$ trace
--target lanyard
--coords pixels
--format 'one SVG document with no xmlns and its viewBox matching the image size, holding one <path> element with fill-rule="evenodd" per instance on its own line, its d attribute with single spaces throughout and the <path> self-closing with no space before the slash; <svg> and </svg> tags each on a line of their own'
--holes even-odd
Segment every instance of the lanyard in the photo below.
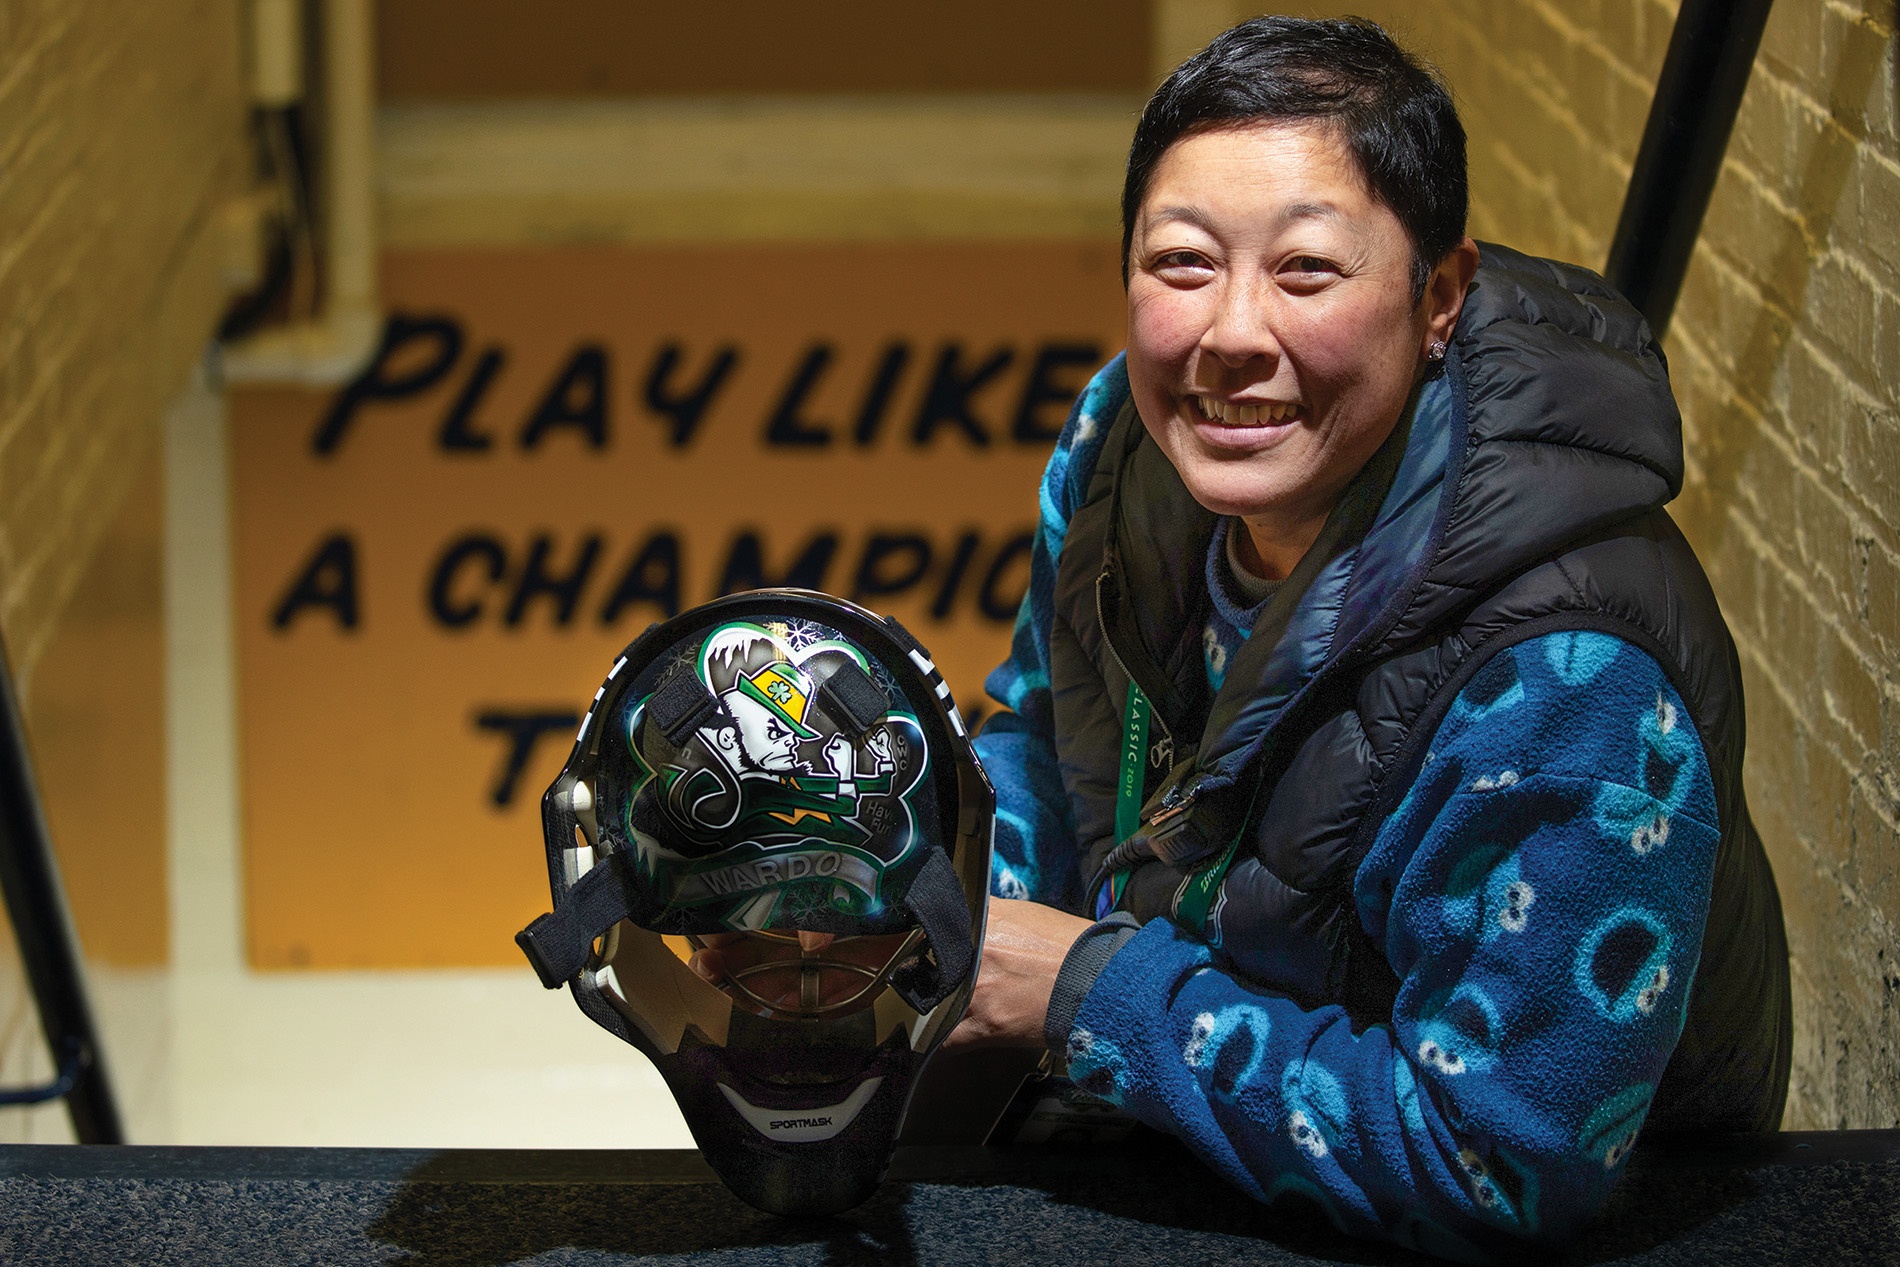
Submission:
<svg viewBox="0 0 1900 1267">
<path fill-rule="evenodd" d="M 1117 787 L 1115 829 L 1117 843 L 1128 840 L 1140 826 L 1152 706 L 1144 692 L 1131 679 L 1124 710 L 1119 778 Z M 1209 934 L 1209 917 L 1223 883 L 1236 856 L 1242 832 L 1221 852 L 1186 877 L 1174 897 L 1173 912 L 1176 923 L 1205 935 Z M 1122 869 L 1110 876 L 1106 893 L 1106 909 L 1098 912 L 1099 916 L 1118 908 L 1132 869 Z"/>
<path fill-rule="evenodd" d="M 1210 859 L 1197 870 L 1186 877 L 1176 893 L 1173 904 L 1173 917 L 1179 926 L 1197 931 L 1214 947 L 1220 944 L 1219 930 L 1211 924 L 1210 917 L 1227 874 L 1237 854 L 1243 833 L 1237 835 L 1222 853 Z"/>
<path fill-rule="evenodd" d="M 1115 834 L 1118 843 L 1131 837 L 1140 826 L 1152 705 L 1141 688 L 1131 678 L 1126 699 L 1122 731 L 1122 744 L 1115 816 Z M 1111 911 L 1120 903 L 1130 872 L 1122 869 L 1109 878 L 1108 904 Z"/>
</svg>

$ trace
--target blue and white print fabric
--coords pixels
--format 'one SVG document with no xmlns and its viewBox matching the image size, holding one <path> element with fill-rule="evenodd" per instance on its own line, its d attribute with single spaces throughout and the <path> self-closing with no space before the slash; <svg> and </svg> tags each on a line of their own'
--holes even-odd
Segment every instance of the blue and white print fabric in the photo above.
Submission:
<svg viewBox="0 0 1900 1267">
<path fill-rule="evenodd" d="M 1711 775 L 1683 704 L 1651 656 L 1601 632 L 1548 634 L 1493 654 L 1455 700 L 1406 799 L 1383 827 L 1355 879 L 1359 916 L 1401 980 L 1392 1019 L 1354 1034 L 1340 1007 L 1309 1009 L 1224 972 L 1210 947 L 1163 919 L 1149 924 L 1111 960 L 1082 1004 L 1069 1044 L 1090 1089 L 1184 1140 L 1241 1187 L 1264 1198 L 1294 1190 L 1320 1203 L 1343 1229 L 1475 1260 L 1523 1239 L 1559 1240 L 1598 1210 L 1628 1153 L 1683 1025 L 1706 913 L 1718 837 Z"/>
<path fill-rule="evenodd" d="M 986 679 L 986 693 L 1012 711 L 989 717 L 976 741 L 978 754 L 998 791 L 991 889 L 999 897 L 1032 899 L 1068 910 L 1080 909 L 1082 898 L 1073 819 L 1054 751 L 1049 645 L 1057 564 L 1073 512 L 1080 506 L 1116 411 L 1129 394 L 1123 355 L 1119 354 L 1093 378 L 1073 407 L 1048 463 L 1039 489 L 1039 521 L 1031 556 L 1031 582 L 1013 629 L 1010 657 Z"/>
</svg>

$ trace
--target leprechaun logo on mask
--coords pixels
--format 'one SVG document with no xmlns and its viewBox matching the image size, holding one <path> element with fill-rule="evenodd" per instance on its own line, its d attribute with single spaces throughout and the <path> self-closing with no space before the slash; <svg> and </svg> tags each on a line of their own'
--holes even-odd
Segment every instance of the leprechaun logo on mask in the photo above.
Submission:
<svg viewBox="0 0 1900 1267">
<path fill-rule="evenodd" d="M 686 732 L 663 736 L 648 714 L 655 691 L 631 691 L 607 743 L 620 739 L 633 764 L 624 833 L 653 889 L 670 896 L 654 927 L 691 931 L 785 927 L 871 931 L 888 912 L 894 928 L 905 921 L 889 900 L 914 850 L 928 761 L 921 726 L 883 670 L 834 632 L 806 622 L 760 625 L 735 621 L 716 628 L 659 676 L 694 673 L 714 703 Z M 847 663 L 883 690 L 889 708 L 862 733 L 831 712 L 822 686 Z"/>
</svg>

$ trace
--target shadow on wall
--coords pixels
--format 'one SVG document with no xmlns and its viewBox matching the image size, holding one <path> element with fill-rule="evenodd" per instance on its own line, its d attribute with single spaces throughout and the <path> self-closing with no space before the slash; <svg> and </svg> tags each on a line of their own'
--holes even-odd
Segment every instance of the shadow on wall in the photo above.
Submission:
<svg viewBox="0 0 1900 1267">
<path fill-rule="evenodd" d="M 1818 132 L 1798 185 L 1800 200 L 1796 210 L 1807 230 L 1787 233 L 1759 272 L 1777 280 L 1791 297 L 1806 295 L 1817 260 L 1825 253 L 1854 165 L 1856 141 L 1840 129 L 1824 127 Z M 1723 509 L 1733 504 L 1740 476 L 1760 428 L 1743 431 L 1705 424 L 1698 438 L 1702 448 L 1703 481 L 1695 490 L 1684 490 L 1698 528 L 1698 551 L 1706 560 L 1718 557 L 1727 543 L 1728 521 Z M 1754 323 L 1735 358 L 1734 396 L 1752 403 L 1766 400 L 1801 313 L 1785 314 L 1766 304 L 1757 311 Z M 1864 101 L 1882 70 L 1884 47 L 1870 43 L 1847 43 L 1830 79 L 1833 101 Z M 1896 61 L 1896 91 L 1900 93 L 1900 61 Z M 1900 20 L 1900 0 L 1895 1 L 1896 20 Z"/>
</svg>

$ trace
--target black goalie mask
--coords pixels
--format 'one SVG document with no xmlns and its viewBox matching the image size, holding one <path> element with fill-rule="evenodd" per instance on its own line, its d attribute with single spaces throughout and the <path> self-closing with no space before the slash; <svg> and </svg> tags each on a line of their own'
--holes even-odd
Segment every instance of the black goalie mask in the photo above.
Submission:
<svg viewBox="0 0 1900 1267">
<path fill-rule="evenodd" d="M 719 599 L 651 628 L 616 661 L 583 722 L 572 754 L 541 802 L 554 909 L 516 937 L 546 987 L 568 985 L 584 1013 L 646 1054 L 662 1073 L 708 1163 L 742 1200 L 776 1214 L 823 1214 L 854 1207 L 874 1191 L 888 1165 L 918 1071 L 965 1011 L 980 957 L 995 798 L 944 683 L 922 647 L 898 624 L 843 601 L 803 590 L 765 590 Z"/>
</svg>

